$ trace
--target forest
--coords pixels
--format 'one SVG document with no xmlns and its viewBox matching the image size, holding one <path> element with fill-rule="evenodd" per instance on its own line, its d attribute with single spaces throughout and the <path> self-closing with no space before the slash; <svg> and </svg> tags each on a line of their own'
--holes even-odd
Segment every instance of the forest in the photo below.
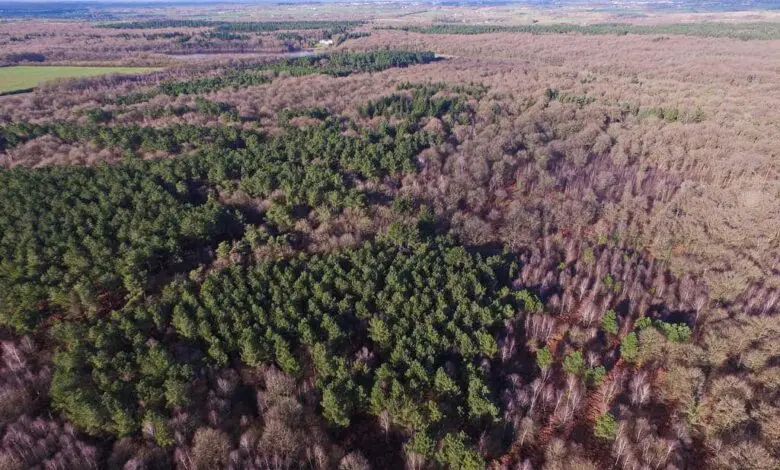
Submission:
<svg viewBox="0 0 780 470">
<path fill-rule="evenodd" d="M 295 5 L 223 7 L 245 13 L 234 22 L 201 5 L 186 16 L 174 5 L 140 15 L 114 10 L 95 19 L 17 20 L 0 23 L 0 43 L 12 45 L 4 61 L 105 65 L 154 65 L 158 70 L 49 81 L 28 92 L 0 97 L 0 466 L 10 470 L 510 469 L 529 470 L 777 469 L 780 464 L 780 231 L 780 177 L 774 133 L 780 86 L 775 76 L 780 50 L 771 13 L 755 13 L 756 22 L 649 22 L 596 13 L 587 24 L 543 19 L 540 23 L 481 22 L 503 8 L 432 6 L 436 21 L 421 22 L 417 13 L 335 4 L 320 18 Z M 204 57 L 176 62 L 160 57 L 193 40 Z M 323 37 L 335 39 L 329 46 L 308 50 Z"/>
<path fill-rule="evenodd" d="M 771 22 L 727 24 L 729 23 L 680 23 L 649 25 L 643 25 L 627 23 L 600 23 L 581 25 L 568 23 L 548 24 L 538 24 L 507 26 L 499 25 L 462 25 L 445 23 L 422 26 L 402 26 L 397 28 L 406 31 L 434 34 L 460 34 L 464 35 L 494 33 L 566 34 L 603 35 L 676 35 L 710 37 L 721 37 L 744 40 L 775 40 L 780 39 L 780 24 Z"/>
</svg>

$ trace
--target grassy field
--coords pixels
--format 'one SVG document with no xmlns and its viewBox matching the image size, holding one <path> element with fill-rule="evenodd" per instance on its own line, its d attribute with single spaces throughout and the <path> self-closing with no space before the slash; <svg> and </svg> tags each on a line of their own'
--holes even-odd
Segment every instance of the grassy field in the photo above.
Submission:
<svg viewBox="0 0 780 470">
<path fill-rule="evenodd" d="M 111 73 L 145 73 L 159 69 L 144 67 L 89 67 L 67 66 L 15 66 L 0 68 L 0 94 L 33 88 L 43 82 L 64 78 L 74 78 L 101 75 Z"/>
</svg>

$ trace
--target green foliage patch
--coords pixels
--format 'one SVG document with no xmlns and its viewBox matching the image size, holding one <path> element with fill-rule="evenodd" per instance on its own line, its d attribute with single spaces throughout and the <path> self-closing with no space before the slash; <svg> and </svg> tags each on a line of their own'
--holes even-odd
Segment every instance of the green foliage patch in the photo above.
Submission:
<svg viewBox="0 0 780 470">
<path fill-rule="evenodd" d="M 498 257 L 484 258 L 469 253 L 445 239 L 432 239 L 404 246 L 388 242 L 369 243 L 358 248 L 324 254 L 265 261 L 250 267 L 237 265 L 211 274 L 201 283 L 182 279 L 166 287 L 161 296 L 92 321 L 69 324 L 59 335 L 65 347 L 58 353 L 52 395 L 56 405 L 79 427 L 94 433 L 126 434 L 134 431 L 149 413 L 163 414 L 187 402 L 187 389 L 197 367 L 222 367 L 233 357 L 248 365 L 272 362 L 289 374 L 300 375 L 305 364 L 313 366 L 324 416 L 337 425 L 347 425 L 354 413 L 388 413 L 394 423 L 440 439 L 445 422 L 466 431 L 468 424 L 497 417 L 498 410 L 478 363 L 495 357 L 497 349 L 493 338 L 505 320 L 525 306 L 522 295 L 507 288 L 511 266 Z M 465 452 L 451 436 L 439 458 L 447 461 Z M 201 357 L 200 361 L 182 361 L 182 347 L 188 357 Z"/>
<path fill-rule="evenodd" d="M 170 272 L 187 259 L 200 256 L 195 248 L 215 245 L 221 238 L 237 236 L 241 231 L 241 217 L 214 199 L 218 189 L 229 191 L 240 189 L 252 197 L 274 198 L 265 220 L 282 232 L 293 225 L 294 219 L 319 209 L 333 215 L 348 207 L 364 207 L 367 196 L 355 186 L 357 182 L 415 170 L 414 155 L 441 138 L 427 135 L 413 117 L 401 114 L 399 125 L 384 124 L 377 129 L 354 128 L 358 135 L 346 135 L 343 121 L 335 116 L 303 129 L 291 127 L 286 133 L 269 138 L 228 126 L 203 128 L 179 125 L 167 128 L 113 127 L 59 123 L 45 125 L 20 123 L 6 126 L 0 131 L 5 146 L 49 132 L 69 142 L 87 139 L 100 146 L 114 145 L 131 152 L 139 149 L 176 151 L 183 142 L 195 142 L 202 146 L 197 154 L 187 158 L 149 161 L 129 159 L 120 165 L 89 168 L 51 168 L 33 171 L 20 169 L 0 173 L 0 256 L 0 323 L 21 330 L 33 329 L 40 319 L 61 308 L 94 313 L 124 299 L 125 294 L 147 292 L 152 274 Z"/>
<path fill-rule="evenodd" d="M 341 77 L 356 73 L 376 72 L 396 67 L 405 67 L 418 64 L 424 64 L 437 60 L 433 52 L 413 52 L 394 50 L 382 50 L 369 52 L 344 52 L 284 59 L 228 72 L 223 74 L 180 81 L 173 81 L 161 84 L 155 91 L 117 97 L 117 103 L 122 104 L 136 103 L 147 100 L 159 93 L 174 96 L 185 94 L 196 94 L 210 92 L 229 87 L 242 87 L 265 84 L 271 81 L 274 75 L 285 74 L 296 76 L 319 74 Z"/>
<path fill-rule="evenodd" d="M 614 440 L 617 434 L 617 422 L 614 416 L 608 412 L 599 416 L 594 423 L 594 435 L 599 438 L 607 440 Z"/>
</svg>

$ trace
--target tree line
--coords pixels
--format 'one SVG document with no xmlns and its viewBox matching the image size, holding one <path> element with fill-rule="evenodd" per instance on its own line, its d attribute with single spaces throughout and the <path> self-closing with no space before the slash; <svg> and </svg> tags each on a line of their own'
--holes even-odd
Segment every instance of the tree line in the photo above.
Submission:
<svg viewBox="0 0 780 470">
<path fill-rule="evenodd" d="M 690 36 L 726 38 L 745 40 L 771 40 L 780 39 L 780 25 L 770 22 L 738 23 L 706 23 L 643 25 L 624 23 L 601 23 L 586 25 L 582 25 L 570 23 L 511 25 L 470 25 L 442 23 L 422 26 L 410 25 L 385 28 L 428 34 L 455 34 L 466 35 L 496 33 L 566 34 L 601 35 L 681 35 Z"/>
<path fill-rule="evenodd" d="M 433 52 L 413 52 L 393 50 L 384 50 L 371 52 L 343 52 L 321 55 L 284 59 L 231 71 L 219 75 L 164 83 L 155 90 L 116 97 L 117 104 L 134 104 L 145 101 L 160 93 L 172 96 L 206 93 L 229 87 L 242 87 L 265 84 L 271 81 L 273 75 L 286 74 L 297 76 L 320 74 L 342 77 L 355 73 L 376 72 L 395 67 L 403 67 L 429 63 L 437 59 Z"/>
<path fill-rule="evenodd" d="M 343 30 L 363 24 L 362 22 L 356 21 L 270 21 L 244 22 L 234 22 L 207 20 L 186 20 L 164 19 L 155 19 L 151 20 L 105 23 L 100 26 L 105 28 L 120 29 L 151 29 L 174 28 L 215 28 L 219 31 L 262 32 L 273 32 L 283 30 L 314 30 L 318 29 Z"/>
</svg>

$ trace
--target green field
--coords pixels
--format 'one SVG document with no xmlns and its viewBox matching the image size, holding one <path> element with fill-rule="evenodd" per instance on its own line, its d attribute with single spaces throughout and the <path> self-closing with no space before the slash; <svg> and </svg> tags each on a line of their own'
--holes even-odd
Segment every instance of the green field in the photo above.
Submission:
<svg viewBox="0 0 780 470">
<path fill-rule="evenodd" d="M 145 67 L 89 67 L 67 66 L 13 66 L 0 68 L 0 94 L 16 91 L 30 89 L 44 82 L 64 78 L 72 78 L 94 76 L 112 73 L 146 73 L 160 69 Z"/>
</svg>

